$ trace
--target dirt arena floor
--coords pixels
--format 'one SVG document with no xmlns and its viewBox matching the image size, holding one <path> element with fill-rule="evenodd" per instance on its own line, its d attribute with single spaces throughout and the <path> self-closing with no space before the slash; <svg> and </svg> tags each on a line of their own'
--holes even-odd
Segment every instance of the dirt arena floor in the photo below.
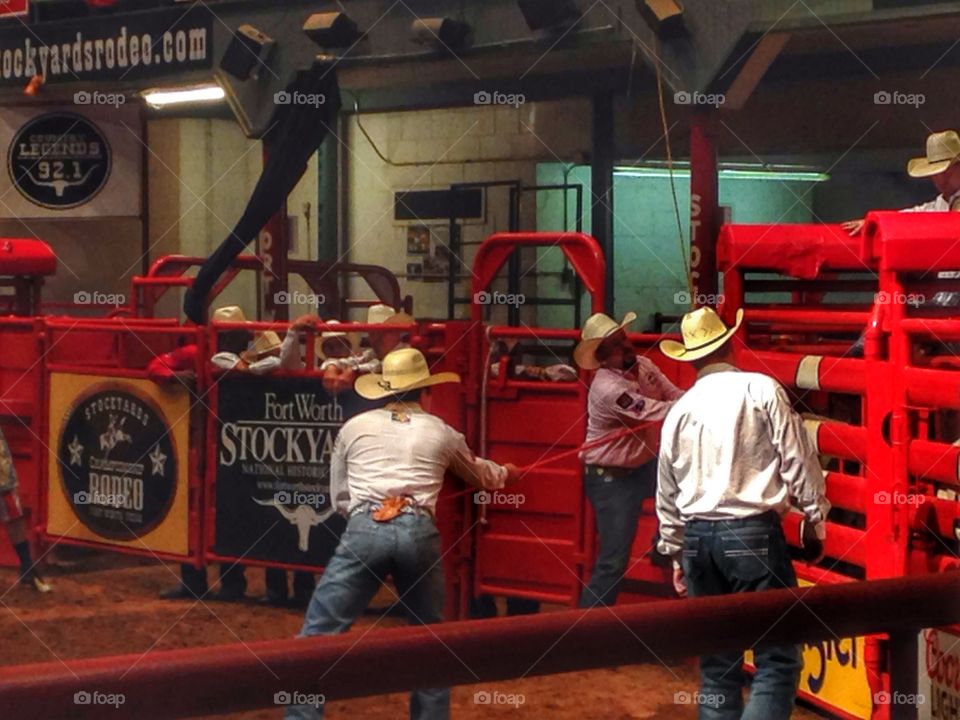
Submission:
<svg viewBox="0 0 960 720">
<path fill-rule="evenodd" d="M 177 567 L 103 554 L 70 551 L 59 558 L 47 574 L 56 592 L 41 597 L 20 586 L 10 589 L 15 577 L 14 571 L 0 568 L 0 664 L 6 665 L 70 659 L 289 637 L 298 632 L 304 611 L 297 609 L 276 609 L 258 605 L 254 599 L 263 592 L 263 571 L 247 569 L 249 599 L 241 603 L 206 602 L 207 606 L 159 599 L 156 594 L 176 581 Z M 690 662 L 668 668 L 659 665 L 624 667 L 454 688 L 452 716 L 459 720 L 486 718 L 581 720 L 680 720 L 696 718 L 696 707 L 675 702 L 675 695 L 697 690 L 695 663 Z M 330 702 L 326 717 L 394 720 L 407 716 L 405 695 Z M 279 719 L 281 712 L 270 710 L 217 716 L 246 720 Z M 513 696 L 514 704 L 482 704 L 475 701 L 478 693 L 498 693 L 503 701 Z M 404 623 L 403 618 L 388 616 L 379 620 L 384 628 Z M 807 709 L 798 708 L 793 717 L 799 719 L 822 717 Z M 374 606 L 389 607 L 390 595 L 385 590 L 374 602 Z M 379 618 L 372 613 L 359 620 L 358 629 L 373 623 Z M 509 652 L 509 642 L 504 642 L 504 652 Z"/>
</svg>

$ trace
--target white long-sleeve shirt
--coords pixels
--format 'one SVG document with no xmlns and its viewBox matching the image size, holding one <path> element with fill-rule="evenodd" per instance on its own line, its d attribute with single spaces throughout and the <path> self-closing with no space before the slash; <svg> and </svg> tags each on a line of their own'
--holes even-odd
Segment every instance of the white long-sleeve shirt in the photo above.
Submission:
<svg viewBox="0 0 960 720">
<path fill-rule="evenodd" d="M 772 510 L 785 514 L 793 501 L 814 525 L 824 521 L 831 506 L 825 495 L 825 483 L 818 457 L 799 416 L 791 407 L 785 391 L 775 380 L 762 374 L 738 371 L 730 365 L 717 363 L 702 369 L 694 386 L 671 408 L 662 427 L 656 507 L 660 526 L 659 552 L 678 558 L 681 553 L 684 523 L 690 519 L 718 520 L 748 517 Z"/>
<path fill-rule="evenodd" d="M 364 503 L 378 504 L 390 497 L 409 496 L 417 506 L 434 512 L 447 468 L 475 487 L 492 490 L 502 488 L 507 478 L 507 468 L 489 460 L 477 458 L 467 446 L 464 436 L 439 418 L 424 411 L 415 403 L 399 406 L 393 405 L 365 412 L 355 416 L 344 424 L 338 435 L 331 458 L 331 497 L 337 510 L 348 514 Z"/>
</svg>

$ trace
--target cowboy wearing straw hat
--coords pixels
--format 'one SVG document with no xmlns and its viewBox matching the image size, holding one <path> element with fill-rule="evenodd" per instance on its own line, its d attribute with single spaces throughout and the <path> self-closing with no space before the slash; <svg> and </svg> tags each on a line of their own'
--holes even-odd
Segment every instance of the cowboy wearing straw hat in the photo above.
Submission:
<svg viewBox="0 0 960 720">
<path fill-rule="evenodd" d="M 919 205 L 903 209 L 902 212 L 944 212 L 960 210 L 960 136 L 954 129 L 930 134 L 926 142 L 926 156 L 910 159 L 907 166 L 907 173 L 914 178 L 930 178 L 935 186 L 939 194 L 935 199 Z M 852 234 L 859 233 L 865 221 L 863 219 L 845 222 L 842 226 Z"/>
<path fill-rule="evenodd" d="M 420 391 L 439 384 L 460 382 L 459 375 L 449 372 L 432 374 L 421 351 L 409 348 L 391 352 L 383 360 L 383 372 L 360 376 L 354 385 L 358 394 L 370 400 L 390 399 L 384 407 L 356 415 L 341 427 L 331 458 L 331 496 L 338 509 L 348 516 L 347 528 L 315 591 L 307 611 L 301 636 L 345 633 L 364 610 L 388 574 L 392 576 L 399 596 L 398 603 L 407 610 L 412 624 L 428 624 L 442 621 L 444 579 L 439 536 L 434 520 L 437 500 L 448 469 L 479 489 L 496 490 L 518 477 L 517 467 L 475 457 L 463 436 L 437 417 L 424 411 L 419 402 Z M 449 717 L 449 689 L 418 690 L 411 694 L 410 717 L 419 720 L 437 720 Z M 323 716 L 323 706 L 290 706 L 286 718 L 315 719 Z"/>
<path fill-rule="evenodd" d="M 735 325 L 729 329 L 711 308 L 700 308 L 685 315 L 681 325 L 683 343 L 664 339 L 659 348 L 673 360 L 692 363 L 699 372 L 696 382 L 668 413 L 662 428 L 656 508 L 660 525 L 660 550 L 673 558 L 675 588 L 680 595 L 702 596 L 795 587 L 797 582 L 781 523 L 781 516 L 790 509 L 792 499 L 805 515 L 804 543 L 811 561 L 822 559 L 826 517 L 830 507 L 818 458 L 798 414 L 792 409 L 784 389 L 769 376 L 735 369 L 731 340 L 743 321 L 743 310 L 738 311 Z M 792 712 L 801 665 L 798 646 L 760 646 L 755 649 L 756 672 L 749 702 L 743 707 L 743 655 L 738 652 L 704 656 L 700 660 L 701 691 L 710 703 L 701 702 L 701 718 L 788 718 Z"/>
<path fill-rule="evenodd" d="M 655 427 L 642 427 L 631 433 L 584 452 L 581 457 L 585 465 L 584 490 L 594 510 L 600 543 L 599 553 L 589 581 L 580 598 L 580 607 L 614 604 L 628 563 L 644 498 L 653 496 L 656 478 L 656 452 L 658 435 Z M 574 350 L 574 360 L 582 368 L 596 371 L 588 395 L 588 425 L 586 438 L 589 442 L 637 423 L 662 420 L 671 406 L 682 394 L 648 358 L 638 356 L 625 330 L 638 316 L 630 311 L 620 323 L 603 313 L 593 314 L 584 324 L 581 341 Z"/>
</svg>

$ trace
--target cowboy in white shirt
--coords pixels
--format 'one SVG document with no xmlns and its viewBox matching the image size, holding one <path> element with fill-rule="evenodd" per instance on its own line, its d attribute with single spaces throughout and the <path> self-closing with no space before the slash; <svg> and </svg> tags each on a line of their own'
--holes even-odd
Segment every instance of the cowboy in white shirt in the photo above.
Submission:
<svg viewBox="0 0 960 720">
<path fill-rule="evenodd" d="M 799 415 L 793 411 L 783 387 L 766 375 L 739 371 L 732 365 L 733 351 L 729 341 L 742 323 L 743 311 L 738 311 L 736 326 L 728 329 L 711 308 L 701 308 L 685 315 L 681 327 L 684 344 L 664 339 L 659 347 L 670 358 L 695 364 L 698 380 L 667 414 L 662 430 L 656 507 L 660 526 L 660 550 L 674 559 L 674 584 L 680 595 L 703 596 L 792 587 L 798 585 L 780 520 L 794 501 L 806 517 L 804 540 L 810 561 L 822 558 L 826 516 L 830 508 L 818 458 Z M 758 646 L 755 650 L 756 673 L 749 702 L 744 710 L 742 692 L 745 682 L 742 652 L 727 653 L 701 657 L 701 693 L 712 702 L 701 705 L 701 718 L 760 718 L 774 720 L 790 718 L 802 663 L 798 646 Z"/>
<path fill-rule="evenodd" d="M 626 327 L 636 319 L 636 313 L 628 312 L 621 324 L 601 312 L 592 316 L 584 324 L 581 341 L 574 350 L 574 360 L 582 368 L 596 370 L 588 395 L 588 423 L 586 440 L 590 442 L 631 426 L 639 425 L 634 432 L 585 451 L 580 455 L 584 465 L 584 490 L 594 510 L 600 547 L 588 584 L 584 587 L 579 604 L 581 608 L 615 604 L 627 568 L 644 499 L 653 496 L 656 480 L 658 429 L 653 423 L 663 419 L 672 405 L 682 394 L 649 359 L 637 355 L 626 333 Z"/>
<path fill-rule="evenodd" d="M 903 212 L 944 212 L 960 210 L 960 136 L 953 129 L 931 134 L 926 140 L 926 156 L 911 159 L 908 163 L 907 172 L 913 178 L 929 177 L 940 194 L 933 200 L 900 211 Z M 843 223 L 843 227 L 853 235 L 859 233 L 865 221 L 861 219 Z"/>
<path fill-rule="evenodd" d="M 347 631 L 377 592 L 388 574 L 393 578 L 399 596 L 398 603 L 407 610 L 412 624 L 428 624 L 442 621 L 444 582 L 439 533 L 435 525 L 436 503 L 448 469 L 472 485 L 487 490 L 498 489 L 518 477 L 518 468 L 475 457 L 462 435 L 437 417 L 425 412 L 419 404 L 420 390 L 437 384 L 461 382 L 456 373 L 431 374 L 421 351 L 408 348 L 388 353 L 383 362 L 383 372 L 360 376 L 354 385 L 358 395 L 371 400 L 391 398 L 384 407 L 356 415 L 341 427 L 331 459 L 331 497 L 337 509 L 348 515 L 347 528 L 316 589 L 308 609 L 301 636 L 337 634 Z M 449 689 L 418 690 L 411 694 L 410 717 L 415 720 L 441 720 L 449 717 Z M 323 716 L 323 706 L 291 706 L 286 713 L 287 719 L 314 720 Z"/>
</svg>

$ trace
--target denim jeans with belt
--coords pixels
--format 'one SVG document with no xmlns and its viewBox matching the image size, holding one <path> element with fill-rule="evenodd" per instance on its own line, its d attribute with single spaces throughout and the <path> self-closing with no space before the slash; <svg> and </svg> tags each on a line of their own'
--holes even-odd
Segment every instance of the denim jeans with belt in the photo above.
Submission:
<svg viewBox="0 0 960 720">
<path fill-rule="evenodd" d="M 403 513 L 387 523 L 374 521 L 366 511 L 352 515 L 335 553 L 320 579 L 307 610 L 301 636 L 337 634 L 347 631 L 366 608 L 387 576 L 392 575 L 401 606 L 406 609 L 411 624 L 430 624 L 442 621 L 444 585 L 439 533 L 432 517 L 423 513 Z M 411 692 L 410 705 L 410 720 L 446 720 L 449 716 L 449 689 L 431 689 Z M 316 720 L 323 717 L 323 706 L 300 706 L 288 707 L 285 717 L 289 720 Z M 322 676 L 318 688 L 290 689 L 305 693 L 324 693 Z"/>
<path fill-rule="evenodd" d="M 643 500 L 654 495 L 657 475 L 657 461 L 654 459 L 636 468 L 608 470 L 598 473 L 595 466 L 587 466 L 584 483 L 585 493 L 593 507 L 599 539 L 599 552 L 588 583 L 582 592 L 579 603 L 581 609 L 602 605 L 613 605 L 617 598 L 623 577 L 627 569 L 640 515 Z"/>
<path fill-rule="evenodd" d="M 689 595 L 694 597 L 797 587 L 797 582 L 779 517 L 775 512 L 770 512 L 748 518 L 712 521 L 694 520 L 685 523 L 682 562 Z M 792 713 L 802 663 L 799 645 L 760 645 L 754 648 L 755 673 L 748 702 L 744 708 L 742 692 L 746 682 L 742 652 L 703 656 L 700 660 L 701 694 L 699 700 L 699 720 L 786 720 Z"/>
</svg>

